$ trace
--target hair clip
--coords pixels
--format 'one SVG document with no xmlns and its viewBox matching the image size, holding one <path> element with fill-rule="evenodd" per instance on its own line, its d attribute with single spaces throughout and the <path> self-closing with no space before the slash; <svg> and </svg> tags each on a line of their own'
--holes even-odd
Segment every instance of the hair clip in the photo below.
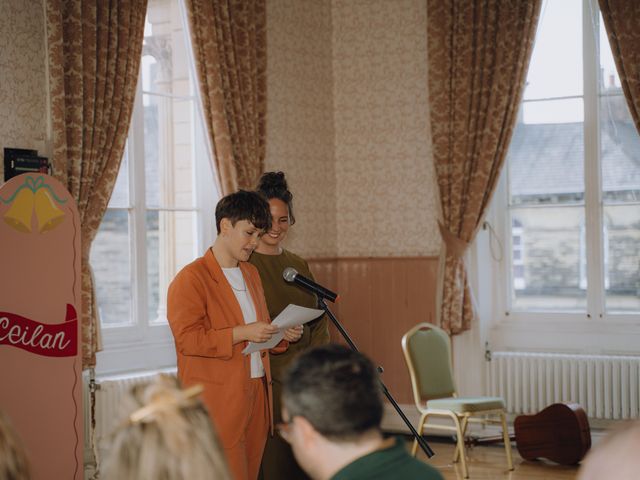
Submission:
<svg viewBox="0 0 640 480">
<path fill-rule="evenodd" d="M 165 396 L 155 400 L 152 400 L 149 404 L 142 407 L 130 414 L 129 421 L 134 424 L 142 421 L 148 416 L 165 407 L 171 405 L 176 405 L 185 400 L 195 397 L 203 392 L 204 388 L 201 384 L 197 384 L 179 392 L 176 396 L 169 397 Z"/>
</svg>

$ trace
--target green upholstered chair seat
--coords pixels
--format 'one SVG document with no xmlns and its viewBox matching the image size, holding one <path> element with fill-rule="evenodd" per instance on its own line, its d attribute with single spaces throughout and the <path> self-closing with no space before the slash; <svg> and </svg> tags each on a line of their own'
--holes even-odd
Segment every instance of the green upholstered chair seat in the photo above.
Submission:
<svg viewBox="0 0 640 480">
<path fill-rule="evenodd" d="M 456 397 L 456 392 L 453 368 L 451 357 L 451 341 L 448 333 L 433 324 L 420 323 L 409 330 L 402 338 L 402 348 L 411 379 L 415 403 L 421 413 L 417 433 L 421 435 L 431 415 L 446 415 L 453 421 L 456 432 L 457 446 L 454 455 L 454 462 L 460 460 L 462 464 L 463 477 L 468 479 L 469 475 L 466 460 L 464 437 L 471 417 L 485 415 L 490 416 L 495 415 L 499 416 L 502 427 L 504 445 L 509 470 L 513 470 L 513 464 L 506 420 L 504 399 L 497 397 Z M 412 448 L 412 456 L 416 454 L 418 443 L 415 439 Z"/>
<path fill-rule="evenodd" d="M 449 410 L 456 413 L 473 412 L 504 409 L 505 405 L 503 399 L 498 397 L 451 397 L 447 398 L 435 399 L 427 401 L 426 406 L 428 409 Z"/>
</svg>

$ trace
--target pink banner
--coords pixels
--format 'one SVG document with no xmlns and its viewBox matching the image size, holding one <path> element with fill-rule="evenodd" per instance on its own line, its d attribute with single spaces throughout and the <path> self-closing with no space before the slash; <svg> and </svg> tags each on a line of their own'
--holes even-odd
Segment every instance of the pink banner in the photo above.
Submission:
<svg viewBox="0 0 640 480">
<path fill-rule="evenodd" d="M 19 315 L 7 312 L 0 312 L 0 345 L 10 345 L 38 355 L 53 357 L 64 357 L 75 356 L 77 352 L 77 316 L 75 308 L 67 303 L 67 314 L 64 322 L 57 324 L 44 324 Z"/>
</svg>

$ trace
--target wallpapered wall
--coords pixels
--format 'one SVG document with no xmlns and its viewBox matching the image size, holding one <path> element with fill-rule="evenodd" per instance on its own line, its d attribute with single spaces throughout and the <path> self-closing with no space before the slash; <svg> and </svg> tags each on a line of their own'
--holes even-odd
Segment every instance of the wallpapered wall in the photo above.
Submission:
<svg viewBox="0 0 640 480">
<path fill-rule="evenodd" d="M 426 2 L 419 0 L 370 0 L 364 1 L 332 0 L 334 101 L 338 252 L 339 256 L 430 256 L 439 254 L 440 239 L 437 230 L 437 193 L 428 135 L 427 81 Z"/>
<path fill-rule="evenodd" d="M 286 172 L 290 188 L 294 194 L 294 206 L 297 223 L 289 233 L 288 248 L 306 257 L 329 257 L 337 255 L 336 206 L 336 193 L 333 116 L 331 29 L 331 6 L 330 1 L 268 0 L 267 5 L 267 45 L 268 51 L 267 100 L 267 141 L 266 170 L 278 169 Z"/>
<path fill-rule="evenodd" d="M 288 247 L 306 257 L 347 256 L 438 256 L 440 243 L 436 222 L 437 196 L 428 135 L 426 40 L 426 6 L 422 0 L 337 0 L 318 2 L 287 0 L 268 0 L 268 56 L 267 169 L 281 169 L 287 172 L 294 195 L 299 223 L 292 229 Z"/>
<path fill-rule="evenodd" d="M 0 184 L 4 179 L 4 147 L 11 147 L 37 149 L 40 154 L 46 154 L 47 113 L 46 104 L 44 21 L 43 4 L 41 0 L 1 0 L 0 5 L 0 54 Z"/>
<path fill-rule="evenodd" d="M 428 137 L 426 42 L 426 8 L 422 0 L 327 0 L 323 1 L 269 0 L 267 4 L 268 78 L 267 151 L 266 168 L 286 170 L 294 194 L 298 222 L 291 233 L 288 247 L 306 257 L 362 256 L 429 256 L 438 254 L 440 242 L 436 227 L 437 196 Z M 0 4 L 0 18 L 11 18 L 12 22 L 0 22 L 0 141 L 0 146 L 35 148 L 46 154 L 46 135 L 47 125 L 43 7 L 40 0 L 3 0 Z"/>
</svg>

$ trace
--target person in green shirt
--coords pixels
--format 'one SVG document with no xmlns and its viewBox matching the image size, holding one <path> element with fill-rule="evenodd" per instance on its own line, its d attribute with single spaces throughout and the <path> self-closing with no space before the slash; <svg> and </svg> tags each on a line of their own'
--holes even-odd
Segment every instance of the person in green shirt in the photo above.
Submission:
<svg viewBox="0 0 640 480">
<path fill-rule="evenodd" d="M 381 389 L 377 371 L 372 362 L 362 354 L 340 345 L 333 344 L 314 348 L 303 353 L 294 360 L 287 371 L 284 380 L 282 402 L 283 407 L 282 416 L 284 423 L 277 426 L 282 436 L 291 444 L 295 456 L 302 468 L 315 480 L 413 480 L 442 480 L 442 475 L 434 468 L 410 455 L 400 438 L 384 438 L 380 428 L 383 412 Z"/>
<path fill-rule="evenodd" d="M 272 320 L 288 305 L 292 304 L 315 309 L 318 303 L 315 295 L 294 284 L 286 282 L 283 278 L 283 271 L 290 266 L 307 278 L 313 278 L 306 261 L 283 247 L 283 243 L 291 226 L 295 223 L 292 200 L 293 196 L 289 189 L 283 172 L 268 172 L 263 174 L 256 189 L 268 200 L 272 219 L 271 228 L 264 234 L 249 260 L 258 270 L 264 290 L 267 307 Z M 314 346 L 329 343 L 328 318 L 324 315 L 304 325 L 301 340 L 291 343 L 288 350 L 282 354 L 270 355 L 274 406 L 274 422 L 280 422 L 280 401 L 283 375 L 285 370 L 297 354 Z M 299 467 L 288 444 L 277 432 L 273 437 L 269 437 L 264 451 L 260 479 L 265 480 L 295 480 L 308 478 L 304 471 Z"/>
</svg>

